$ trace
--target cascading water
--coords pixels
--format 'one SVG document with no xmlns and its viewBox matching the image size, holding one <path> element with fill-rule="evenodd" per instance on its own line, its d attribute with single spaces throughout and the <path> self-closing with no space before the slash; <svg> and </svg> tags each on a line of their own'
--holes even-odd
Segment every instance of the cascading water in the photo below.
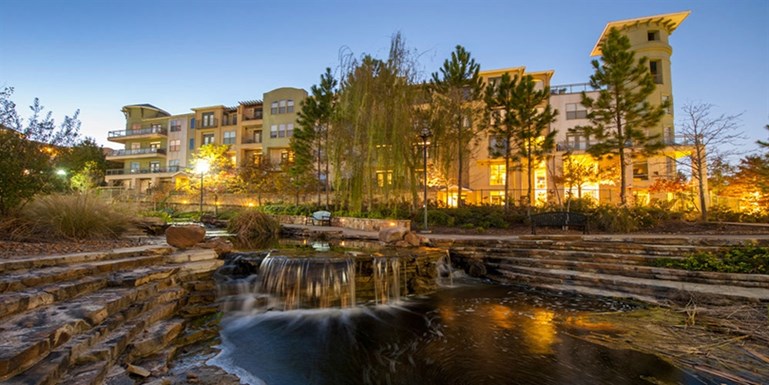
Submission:
<svg viewBox="0 0 769 385">
<path fill-rule="evenodd" d="M 258 275 L 260 283 L 258 288 L 260 293 L 268 294 L 275 300 L 271 305 L 273 309 L 291 310 L 305 308 L 325 308 L 334 307 L 345 308 L 355 305 L 356 301 L 355 280 L 355 264 L 352 258 L 292 258 L 284 256 L 271 256 L 264 259 L 260 266 Z"/>
</svg>

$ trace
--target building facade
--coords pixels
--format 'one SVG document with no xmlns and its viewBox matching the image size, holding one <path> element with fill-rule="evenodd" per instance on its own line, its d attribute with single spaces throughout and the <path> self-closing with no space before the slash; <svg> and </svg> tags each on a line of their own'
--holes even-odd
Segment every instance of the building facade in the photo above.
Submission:
<svg viewBox="0 0 769 385">
<path fill-rule="evenodd" d="M 224 144 L 229 146 L 229 155 L 235 165 L 241 165 L 245 162 L 259 162 L 267 158 L 275 166 L 293 159 L 288 145 L 296 123 L 298 108 L 307 96 L 307 91 L 296 88 L 279 88 L 263 94 L 263 100 L 240 101 L 237 106 L 229 107 L 221 105 L 191 108 L 192 113 L 173 115 L 150 104 L 127 105 L 122 110 L 126 119 L 126 129 L 108 132 L 108 139 L 125 147 L 112 151 L 106 160 L 123 163 L 123 168 L 107 170 L 106 181 L 112 186 L 143 193 L 155 186 L 175 187 L 187 180 L 191 174 L 190 161 L 200 147 L 207 144 Z"/>
</svg>

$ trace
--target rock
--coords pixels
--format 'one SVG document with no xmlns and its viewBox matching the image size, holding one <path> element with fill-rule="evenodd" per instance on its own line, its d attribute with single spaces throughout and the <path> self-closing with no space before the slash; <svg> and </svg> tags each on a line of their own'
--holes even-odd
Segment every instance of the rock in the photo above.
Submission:
<svg viewBox="0 0 769 385">
<path fill-rule="evenodd" d="M 410 293 L 419 294 L 427 293 L 431 292 L 435 290 L 435 286 L 434 281 L 424 277 L 412 277 L 408 282 L 408 288 Z"/>
<path fill-rule="evenodd" d="M 200 247 L 209 249 L 213 249 L 219 257 L 222 257 L 224 254 L 232 252 L 234 248 L 233 244 L 229 241 L 224 239 L 219 238 L 215 238 L 200 244 Z"/>
<path fill-rule="evenodd" d="M 129 373 L 137 375 L 145 378 L 150 376 L 151 372 L 148 370 L 140 366 L 136 366 L 131 364 L 128 364 L 126 368 L 126 369 Z"/>
<path fill-rule="evenodd" d="M 482 260 L 477 259 L 473 259 L 468 261 L 468 265 L 467 270 L 468 275 L 479 278 L 480 277 L 484 277 L 487 273 L 486 266 L 484 265 Z"/>
<path fill-rule="evenodd" d="M 415 232 L 411 231 L 410 231 L 405 234 L 404 239 L 409 245 L 409 246 L 416 247 L 420 246 L 420 237 Z"/>
<path fill-rule="evenodd" d="M 380 230 L 378 237 L 380 241 L 387 243 L 393 243 L 403 239 L 404 235 L 409 231 L 403 227 L 391 227 Z"/>
<path fill-rule="evenodd" d="M 177 226 L 169 227 L 166 231 L 166 240 L 169 245 L 183 249 L 193 247 L 204 240 L 206 231 L 203 227 L 195 225 L 188 225 L 184 226 Z"/>
</svg>

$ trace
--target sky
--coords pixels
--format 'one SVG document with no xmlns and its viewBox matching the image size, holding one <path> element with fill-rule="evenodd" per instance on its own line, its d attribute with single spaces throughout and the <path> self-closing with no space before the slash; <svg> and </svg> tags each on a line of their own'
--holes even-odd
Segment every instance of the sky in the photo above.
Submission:
<svg viewBox="0 0 769 385">
<path fill-rule="evenodd" d="M 326 1 L 318 0 L 255 1 L 241 0 L 0 0 L 0 87 L 15 87 L 12 99 L 23 116 L 29 116 L 27 108 L 37 96 L 58 122 L 80 109 L 81 133 L 108 147 L 120 147 L 106 140 L 108 131 L 126 129 L 121 106 L 148 102 L 173 114 L 189 113 L 191 108 L 214 105 L 234 106 L 241 100 L 261 99 L 263 93 L 284 86 L 308 89 L 317 82 L 327 66 L 337 70 L 341 52 L 386 58 L 391 37 L 400 31 L 408 48 L 418 52 L 420 70 L 425 78 L 437 70 L 458 44 L 464 46 L 484 69 L 526 66 L 528 71 L 555 70 L 552 84 L 584 83 L 591 76 L 590 53 L 607 22 L 688 10 L 692 12 L 671 36 L 673 89 L 677 123 L 681 120 L 680 108 L 686 103 L 713 103 L 715 114 L 742 114 L 739 122 L 747 138 L 741 148 L 747 151 L 756 150 L 755 140 L 769 137 L 769 69 L 769 0 L 611 0 L 467 1 L 445 0 Z"/>
</svg>

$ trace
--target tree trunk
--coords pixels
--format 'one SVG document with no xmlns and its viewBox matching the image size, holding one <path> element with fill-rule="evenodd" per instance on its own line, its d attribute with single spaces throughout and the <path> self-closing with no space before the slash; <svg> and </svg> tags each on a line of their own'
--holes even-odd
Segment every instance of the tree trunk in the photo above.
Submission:
<svg viewBox="0 0 769 385">
<path fill-rule="evenodd" d="M 463 163 L 463 148 L 464 144 L 462 140 L 462 130 L 463 120 L 460 114 L 458 121 L 458 167 L 457 190 L 457 207 L 463 207 L 462 196 L 462 185 Z"/>
<path fill-rule="evenodd" d="M 700 205 L 701 215 L 701 220 L 706 223 L 708 218 L 704 182 L 705 175 L 704 174 L 704 167 L 706 160 L 702 153 L 703 149 L 701 148 L 701 144 L 695 141 L 695 148 L 696 154 L 695 165 L 697 169 L 697 174 L 699 194 Z"/>
<path fill-rule="evenodd" d="M 505 172 L 504 177 L 505 175 L 504 194 L 504 212 L 507 213 L 509 212 L 509 164 L 510 156 L 509 152 L 510 146 L 510 138 L 507 138 L 506 142 L 505 165 Z"/>
</svg>

